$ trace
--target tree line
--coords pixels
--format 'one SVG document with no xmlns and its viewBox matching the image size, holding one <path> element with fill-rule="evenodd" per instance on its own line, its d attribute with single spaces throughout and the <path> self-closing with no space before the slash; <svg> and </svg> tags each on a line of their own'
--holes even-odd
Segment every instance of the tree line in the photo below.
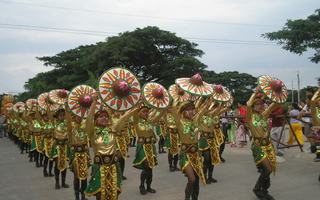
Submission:
<svg viewBox="0 0 320 200">
<path fill-rule="evenodd" d="M 81 84 L 86 84 L 96 88 L 100 75 L 110 68 L 118 66 L 127 68 L 133 72 L 138 78 L 141 84 L 152 81 L 157 82 L 167 88 L 174 83 L 176 78 L 185 77 L 190 77 L 199 72 L 206 82 L 212 84 L 222 84 L 226 89 L 232 93 L 235 102 L 249 99 L 250 95 L 257 84 L 257 77 L 236 71 L 216 73 L 215 71 L 207 70 L 208 66 L 198 60 L 205 53 L 196 47 L 199 45 L 179 37 L 174 33 L 160 29 L 154 26 L 149 26 L 141 29 L 139 28 L 133 31 L 120 33 L 116 36 L 108 37 L 105 41 L 90 45 L 81 45 L 76 48 L 61 52 L 53 56 L 36 57 L 38 60 L 43 61 L 45 66 L 50 66 L 54 68 L 53 70 L 37 74 L 35 77 L 31 78 L 25 83 L 24 87 L 26 91 L 16 95 L 16 99 L 24 102 L 30 98 L 36 98 L 40 94 L 55 89 L 63 89 L 70 90 L 74 87 Z M 315 49 L 317 53 L 311 58 L 311 62 L 318 63 L 318 46 L 314 46 L 319 42 L 319 23 L 317 23 L 320 16 L 316 15 L 311 15 L 305 20 L 288 20 L 284 29 L 277 32 L 263 34 L 262 36 L 270 40 L 278 40 L 285 50 L 300 54 L 309 47 Z M 309 29 L 304 28 L 305 33 L 303 39 L 297 36 L 297 29 L 301 29 L 304 27 L 313 27 Z M 305 98 L 304 87 L 300 92 L 300 98 L 303 102 Z M 300 38 L 299 42 L 295 41 L 296 49 L 289 38 Z M 290 94 L 287 100 L 291 102 L 292 95 Z M 318 33 L 314 36 L 314 30 Z M 320 84 L 320 78 L 316 79 Z M 305 42 L 309 39 L 309 43 Z M 304 44 L 304 48 L 300 47 Z M 315 37 L 310 38 L 311 35 Z"/>
</svg>

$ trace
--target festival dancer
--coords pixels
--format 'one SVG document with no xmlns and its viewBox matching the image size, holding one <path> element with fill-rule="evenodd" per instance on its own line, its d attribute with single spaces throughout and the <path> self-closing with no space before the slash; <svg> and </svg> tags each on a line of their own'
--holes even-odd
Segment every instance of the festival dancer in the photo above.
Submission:
<svg viewBox="0 0 320 200">
<path fill-rule="evenodd" d="M 271 185 L 270 180 L 270 175 L 273 171 L 274 175 L 276 172 L 276 158 L 273 146 L 271 141 L 270 134 L 268 127 L 268 118 L 272 111 L 276 109 L 277 105 L 273 103 L 264 111 L 264 103 L 263 94 L 258 94 L 262 86 L 258 85 L 255 91 L 252 95 L 247 103 L 247 107 L 246 120 L 250 130 L 252 134 L 253 139 L 251 147 L 255 163 L 257 168 L 261 170 L 261 173 L 253 189 L 254 194 L 260 199 L 274 200 L 274 198 L 268 194 L 268 189 Z"/>
<path fill-rule="evenodd" d="M 91 161 L 89 153 L 88 140 L 87 133 L 85 129 L 85 120 L 73 114 L 71 118 L 67 117 L 67 125 L 70 139 L 70 146 L 71 156 L 70 166 L 71 170 L 74 174 L 74 184 L 75 200 L 79 200 L 81 195 L 81 200 L 87 200 L 85 196 L 84 192 L 87 186 L 88 169 L 91 164 Z M 68 121 L 70 118 L 73 121 Z M 81 182 L 81 187 L 79 186 Z"/>
<path fill-rule="evenodd" d="M 53 165 L 53 160 L 48 161 L 52 152 L 53 146 L 53 137 L 54 127 L 50 120 L 49 119 L 47 112 L 48 111 L 42 110 L 41 111 L 36 113 L 36 117 L 37 119 L 38 117 L 37 116 L 40 115 L 40 119 L 39 121 L 42 127 L 43 144 L 44 156 L 43 169 L 43 173 L 44 177 L 52 177 L 55 175 L 52 173 Z M 49 173 L 47 170 L 49 164 Z"/>
<path fill-rule="evenodd" d="M 27 113 L 26 120 L 29 126 L 29 131 L 31 136 L 32 134 L 31 141 L 31 146 L 30 151 L 32 151 L 33 152 L 34 160 L 36 163 L 36 167 L 43 167 L 42 160 L 43 162 L 43 154 L 42 133 L 42 127 L 40 123 L 39 124 L 39 119 L 36 119 L 35 112 L 30 110 Z"/>
<path fill-rule="evenodd" d="M 117 135 L 116 137 L 117 147 L 117 153 L 119 158 L 119 162 L 121 169 L 121 174 L 122 180 L 127 180 L 127 178 L 122 174 L 124 174 L 125 164 L 125 160 L 128 156 L 128 142 L 131 142 L 129 141 L 128 140 L 128 135 L 127 124 L 129 123 L 125 123 L 124 127 L 121 130 Z M 122 116 L 120 112 L 115 112 L 114 110 L 112 117 L 114 125 L 115 124 L 120 120 L 121 116 Z"/>
<path fill-rule="evenodd" d="M 105 109 L 101 109 L 95 113 L 95 109 L 97 101 L 100 97 L 100 93 L 98 90 L 95 94 L 93 103 L 92 103 L 86 122 L 86 130 L 91 142 L 95 156 L 94 157 L 94 163 L 92 166 L 92 176 L 86 189 L 84 193 L 90 196 L 95 195 L 97 200 L 104 199 L 111 199 L 115 200 L 118 199 L 118 196 L 121 191 L 121 173 L 116 150 L 116 136 L 119 131 L 123 128 L 125 123 L 135 109 L 133 108 L 120 118 L 116 124 L 113 124 L 112 116 Z"/>
<path fill-rule="evenodd" d="M 180 154 L 181 164 L 181 171 L 187 176 L 188 180 L 185 190 L 185 199 L 190 199 L 190 195 L 192 199 L 198 199 L 199 193 L 199 178 L 201 181 L 205 186 L 206 182 L 203 172 L 203 166 L 201 160 L 201 155 L 198 149 L 198 132 L 200 131 L 199 122 L 208 106 L 207 103 L 202 104 L 196 115 L 195 108 L 194 103 L 188 101 L 181 103 L 178 108 L 178 101 L 179 95 L 174 100 L 172 107 L 172 113 L 176 121 L 176 125 L 178 130 L 179 137 L 182 143 L 180 148 L 181 152 Z"/>
<path fill-rule="evenodd" d="M 320 133 L 318 133 L 318 132 L 320 128 L 320 87 L 315 94 L 313 96 L 311 100 L 310 106 L 313 123 L 313 133 L 316 139 L 316 141 L 319 141 L 320 137 Z M 320 162 L 320 143 L 317 143 L 316 146 L 316 151 L 315 149 L 316 158 L 313 160 L 316 162 Z M 320 180 L 320 175 L 319 177 L 319 182 Z"/>
<path fill-rule="evenodd" d="M 138 138 L 136 150 L 136 155 L 132 165 L 134 167 L 142 170 L 140 177 L 140 184 L 139 189 L 141 194 L 144 195 L 148 192 L 152 193 L 156 193 L 156 190 L 151 188 L 151 184 L 153 179 L 153 170 L 158 163 L 156 157 L 157 157 L 156 153 L 156 149 L 154 144 L 157 140 L 154 133 L 153 128 L 154 125 L 159 119 L 162 115 L 158 115 L 151 119 L 150 120 L 149 113 L 150 109 L 146 106 L 142 105 L 134 114 L 134 128 Z M 146 181 L 147 188 L 145 188 L 145 183 Z"/>
<path fill-rule="evenodd" d="M 158 150 L 159 154 L 163 153 L 167 153 L 166 152 L 164 149 L 165 139 L 164 137 L 166 133 L 165 119 L 161 117 L 158 122 L 157 122 L 155 126 L 156 126 L 157 134 L 159 138 L 158 145 Z"/>
<path fill-rule="evenodd" d="M 52 152 L 50 156 L 50 160 L 54 160 L 55 164 L 54 170 L 55 180 L 55 189 L 60 189 L 61 187 L 68 188 L 70 187 L 66 182 L 67 166 L 68 168 L 67 162 L 70 158 L 68 157 L 70 149 L 68 139 L 69 141 L 69 137 L 67 127 L 66 117 L 68 117 L 71 115 L 67 114 L 66 116 L 66 111 L 64 108 L 60 107 L 55 113 L 56 114 L 52 115 L 50 109 L 48 109 L 48 115 L 51 122 L 54 126 L 55 127 L 54 132 L 53 139 L 54 137 L 54 143 Z M 60 181 L 59 183 L 60 177 L 60 171 L 61 173 L 62 184 L 60 186 Z"/>
<path fill-rule="evenodd" d="M 215 126 L 220 123 L 219 114 L 226 111 L 223 107 L 224 103 L 218 103 L 214 102 L 210 107 L 210 108 L 205 111 L 204 115 L 200 121 L 199 125 L 201 126 L 201 133 L 199 143 L 199 150 L 202 151 L 202 156 L 204 157 L 203 166 L 203 171 L 206 178 L 206 183 L 208 184 L 215 183 L 218 181 L 217 180 L 213 178 L 213 174 L 214 166 L 220 164 L 219 143 L 216 137 L 215 133 L 215 129 L 216 129 L 220 129 L 221 131 L 220 126 L 217 128 Z M 207 175 L 207 171 L 208 173 L 208 178 Z"/>
<path fill-rule="evenodd" d="M 178 133 L 175 120 L 173 115 L 172 112 L 172 108 L 171 106 L 165 111 L 167 132 L 166 139 L 166 141 L 164 145 L 164 148 L 169 149 L 168 155 L 169 171 L 172 172 L 176 171 L 180 171 L 180 168 L 177 167 L 179 157 L 178 152 L 179 154 L 179 147 L 180 143 L 178 135 Z"/>
<path fill-rule="evenodd" d="M 28 132 L 29 132 L 28 128 L 28 124 L 25 120 L 24 121 L 25 117 L 22 117 L 20 120 L 20 125 L 19 129 L 20 135 L 19 133 L 21 140 L 20 148 L 21 150 L 21 154 L 23 154 L 24 149 L 26 154 L 27 153 L 29 152 L 29 143 L 28 134 L 29 136 Z M 34 115 L 34 113 L 33 113 L 29 115 Z"/>
</svg>

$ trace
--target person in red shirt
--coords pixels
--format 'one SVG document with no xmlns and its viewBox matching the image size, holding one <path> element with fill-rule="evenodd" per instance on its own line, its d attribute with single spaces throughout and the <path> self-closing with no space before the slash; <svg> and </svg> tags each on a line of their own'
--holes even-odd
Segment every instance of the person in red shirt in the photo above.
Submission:
<svg viewBox="0 0 320 200">
<path fill-rule="evenodd" d="M 283 156 L 285 151 L 284 148 L 277 148 L 278 146 L 278 142 L 276 142 L 280 139 L 279 143 L 280 142 L 284 144 L 285 144 L 286 139 L 285 138 L 285 134 L 282 134 L 281 138 L 280 138 L 282 127 L 284 123 L 284 118 L 282 117 L 275 117 L 278 115 L 282 115 L 283 113 L 283 107 L 284 106 L 280 105 L 269 115 L 272 117 L 272 121 L 271 126 L 270 135 L 273 140 L 272 141 L 275 151 L 276 155 L 281 156 Z M 280 144 L 279 147 L 283 147 L 284 146 Z"/>
<path fill-rule="evenodd" d="M 244 101 L 239 101 L 238 104 L 239 109 L 238 111 L 238 115 L 241 116 L 246 116 L 246 106 L 245 108 L 246 102 Z M 243 122 L 245 126 L 246 124 L 246 118 L 243 118 L 242 122 Z"/>
</svg>

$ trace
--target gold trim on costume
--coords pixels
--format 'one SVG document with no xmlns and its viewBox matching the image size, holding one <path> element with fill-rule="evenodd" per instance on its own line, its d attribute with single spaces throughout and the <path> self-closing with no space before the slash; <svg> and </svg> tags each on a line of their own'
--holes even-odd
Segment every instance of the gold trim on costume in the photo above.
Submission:
<svg viewBox="0 0 320 200">
<path fill-rule="evenodd" d="M 66 159 L 67 150 L 67 146 L 65 145 L 58 145 L 56 146 L 58 153 L 58 166 L 57 166 L 60 171 L 64 171 L 67 167 L 67 162 L 66 164 L 67 158 Z"/>
</svg>

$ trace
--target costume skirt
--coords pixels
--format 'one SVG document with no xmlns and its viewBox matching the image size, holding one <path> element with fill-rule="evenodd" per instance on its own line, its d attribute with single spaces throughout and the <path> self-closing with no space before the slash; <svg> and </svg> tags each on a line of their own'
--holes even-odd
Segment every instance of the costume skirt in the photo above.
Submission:
<svg viewBox="0 0 320 200">
<path fill-rule="evenodd" d="M 136 149 L 136 153 L 135 158 L 133 162 L 132 166 L 138 169 L 142 169 L 144 168 L 143 163 L 146 159 L 147 160 L 150 168 L 152 169 L 156 168 L 155 167 L 158 163 L 156 158 L 156 156 L 157 158 L 155 145 L 150 143 L 146 144 L 139 144 L 138 142 Z"/>
<path fill-rule="evenodd" d="M 101 199 L 107 199 L 114 200 L 118 199 L 118 195 L 121 191 L 121 170 L 119 164 L 120 163 L 115 163 L 111 165 L 103 165 L 93 164 L 92 167 L 92 171 L 91 178 L 87 187 L 84 193 L 89 196 L 95 195 L 100 192 L 101 192 Z"/>
<path fill-rule="evenodd" d="M 117 150 L 120 151 L 121 155 L 124 158 L 122 159 L 126 159 L 128 155 L 128 148 L 127 143 L 125 137 L 126 136 L 117 136 L 116 138 L 117 146 Z"/>
<path fill-rule="evenodd" d="M 55 160 L 53 159 L 58 158 L 58 166 L 57 166 L 60 171 L 64 171 L 68 166 L 67 161 L 69 161 L 71 156 L 70 155 L 70 149 L 69 145 L 53 145 L 53 148 L 49 158 L 49 160 Z"/>
<path fill-rule="evenodd" d="M 221 160 L 220 159 L 219 150 L 219 146 L 215 138 L 211 139 L 200 138 L 199 141 L 199 149 L 200 151 L 204 151 L 209 150 L 210 152 L 211 161 L 212 165 L 216 165 L 220 164 Z"/>
<path fill-rule="evenodd" d="M 173 155 L 177 155 L 179 151 L 179 147 L 180 143 L 178 138 L 178 134 L 176 133 L 167 133 L 166 138 L 164 145 L 164 148 L 169 149 L 171 154 Z"/>
<path fill-rule="evenodd" d="M 81 180 L 86 180 L 88 176 L 88 169 L 92 164 L 92 162 L 88 151 L 86 152 L 71 152 L 70 168 L 72 172 L 74 170 L 73 168 L 74 164 L 77 171 L 78 176 L 77 178 Z"/>
<path fill-rule="evenodd" d="M 259 145 L 255 145 L 254 142 L 253 142 L 251 146 L 252 154 L 257 168 L 263 168 L 261 163 L 264 159 L 268 159 L 271 164 L 273 173 L 275 174 L 276 172 L 276 158 L 274 150 L 272 143 L 270 143 L 264 146 Z"/>
<path fill-rule="evenodd" d="M 193 169 L 200 179 L 204 186 L 205 184 L 206 186 L 206 182 L 205 177 L 203 171 L 203 166 L 201 158 L 201 155 L 199 151 L 198 151 L 194 153 L 185 153 L 181 152 L 180 154 L 181 164 L 182 173 L 186 175 L 185 171 L 186 167 L 190 164 Z"/>
</svg>

